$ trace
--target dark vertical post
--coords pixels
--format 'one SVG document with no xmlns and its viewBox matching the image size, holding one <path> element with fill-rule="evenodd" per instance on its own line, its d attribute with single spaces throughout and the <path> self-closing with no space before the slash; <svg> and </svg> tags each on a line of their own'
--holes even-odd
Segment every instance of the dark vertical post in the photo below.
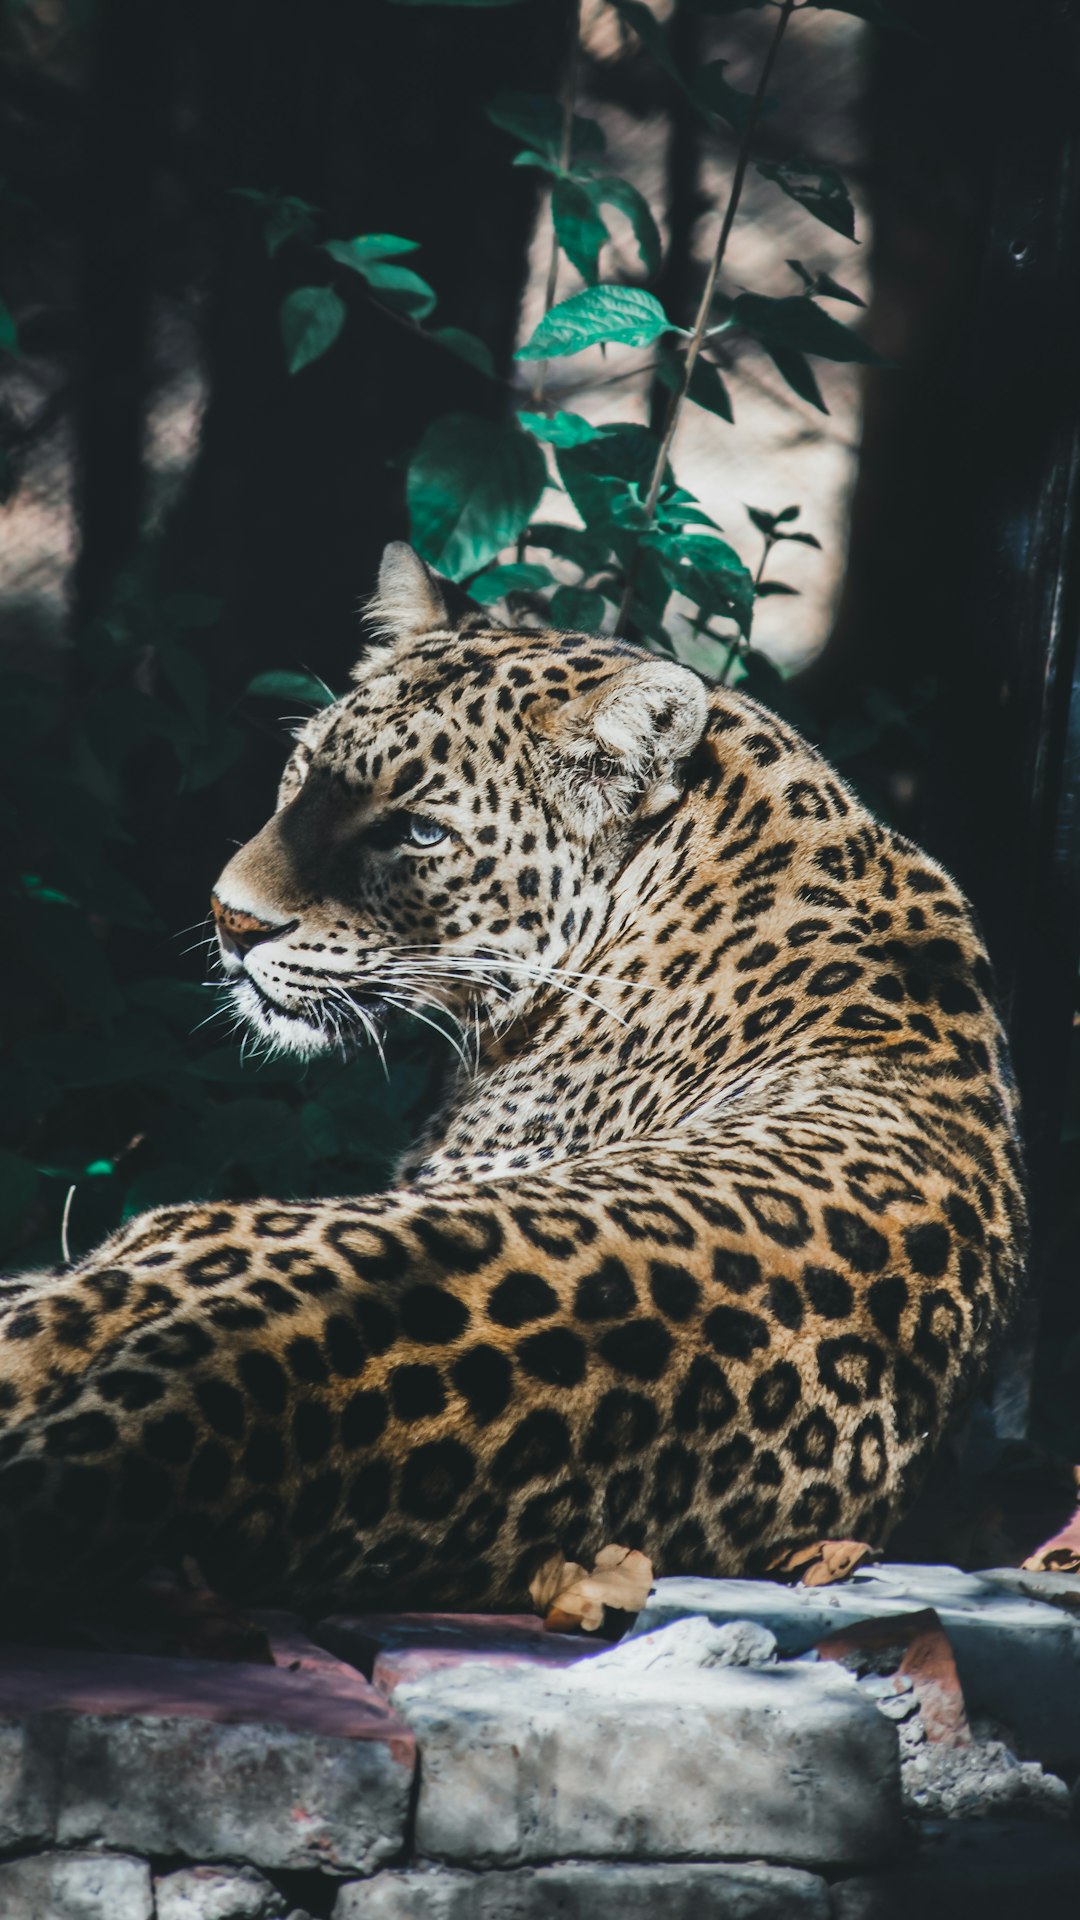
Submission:
<svg viewBox="0 0 1080 1920">
<path fill-rule="evenodd" d="M 161 116 L 166 93 L 163 65 L 163 6 L 139 0 L 103 0 L 96 10 L 83 177 L 83 254 L 76 422 L 76 466 L 80 547 L 75 571 L 74 612 L 77 631 L 105 605 L 118 570 L 132 557 L 140 537 L 145 485 L 143 446 L 148 359 L 150 260 L 154 244 L 153 191 L 160 150 Z"/>
<path fill-rule="evenodd" d="M 1080 693 L 1075 697 L 1080 552 L 1077 544 L 1080 468 L 1080 11 L 1077 0 L 1008 0 L 970 24 L 996 148 L 985 270 L 969 351 L 958 363 L 953 431 L 965 436 L 959 520 L 972 536 L 967 550 L 954 546 L 950 563 L 964 578 L 963 613 L 942 657 L 941 688 L 924 835 L 969 891 L 982 918 L 1003 994 L 1025 1110 L 1035 1232 L 1030 1309 L 998 1371 L 995 1408 L 999 1432 L 1021 1433 L 1026 1423 L 1039 1282 L 1064 1097 L 1080 935 Z"/>
</svg>

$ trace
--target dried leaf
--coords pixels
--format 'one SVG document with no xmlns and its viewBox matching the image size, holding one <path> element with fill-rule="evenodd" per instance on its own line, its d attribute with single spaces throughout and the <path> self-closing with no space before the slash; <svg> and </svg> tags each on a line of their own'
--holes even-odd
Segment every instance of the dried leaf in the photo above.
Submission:
<svg viewBox="0 0 1080 1920">
<path fill-rule="evenodd" d="M 1026 1571 L 1066 1574 L 1080 1574 L 1080 1549 L 1063 1545 L 1055 1545 L 1051 1543 L 1023 1561 L 1022 1569 Z"/>
<path fill-rule="evenodd" d="M 811 1545 L 790 1550 L 768 1565 L 767 1571 L 776 1579 L 811 1587 L 829 1585 L 846 1579 L 860 1567 L 881 1558 L 880 1551 L 865 1543 L 849 1540 L 824 1540 Z"/>
<path fill-rule="evenodd" d="M 592 1633 L 602 1625 L 605 1608 L 636 1614 L 644 1604 L 653 1582 L 652 1566 L 645 1554 L 611 1543 L 598 1552 L 591 1575 L 579 1564 L 566 1561 L 557 1553 L 550 1556 L 535 1573 L 529 1589 L 534 1606 L 544 1615 L 544 1627 L 551 1632 L 563 1632 L 578 1628 Z"/>
<path fill-rule="evenodd" d="M 1026 1571 L 1066 1574 L 1080 1574 L 1080 1508 L 1064 1526 L 1021 1562 L 1022 1569 Z"/>
</svg>

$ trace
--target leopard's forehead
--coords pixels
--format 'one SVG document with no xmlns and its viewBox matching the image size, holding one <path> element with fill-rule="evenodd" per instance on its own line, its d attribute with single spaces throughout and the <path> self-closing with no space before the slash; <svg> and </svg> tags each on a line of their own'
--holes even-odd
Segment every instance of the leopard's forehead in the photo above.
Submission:
<svg viewBox="0 0 1080 1920">
<path fill-rule="evenodd" d="M 390 717 L 430 705 L 453 713 L 469 705 L 525 712 L 540 699 L 564 700 L 587 692 L 631 661 L 649 658 L 640 649 L 620 640 L 548 630 L 498 628 L 478 631 L 432 633 L 406 643 L 374 648 L 355 670 L 356 689 L 345 697 L 341 707 L 359 717 Z"/>
<path fill-rule="evenodd" d="M 299 746 L 326 771 L 365 784 L 416 753 L 442 764 L 465 753 L 504 765 L 527 733 L 529 712 L 587 694 L 630 661 L 650 658 L 632 644 L 604 637 L 547 630 L 494 628 L 426 634 L 418 639 L 372 647 L 354 670 L 354 687 L 332 706 L 315 715 L 298 736 Z"/>
</svg>

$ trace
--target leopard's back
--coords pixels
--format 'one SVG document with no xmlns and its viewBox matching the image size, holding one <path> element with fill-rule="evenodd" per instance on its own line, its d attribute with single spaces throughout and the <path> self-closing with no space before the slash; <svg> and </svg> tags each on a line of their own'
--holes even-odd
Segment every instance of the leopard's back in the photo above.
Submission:
<svg viewBox="0 0 1080 1920">
<path fill-rule="evenodd" d="M 0 1521 L 9 1599 L 192 1553 L 215 1583 L 252 1597 L 518 1605 L 534 1566 L 556 1548 L 579 1560 L 611 1538 L 646 1548 L 660 1572 L 760 1570 L 788 1546 L 834 1533 L 883 1542 L 1008 1321 L 1020 1285 L 1026 1226 L 1015 1098 L 985 953 L 966 901 L 937 865 L 873 818 L 817 755 L 774 716 L 679 669 L 599 638 L 449 627 L 432 608 L 359 673 L 358 688 L 301 740 L 279 811 L 218 882 L 217 912 L 237 992 L 274 1035 L 307 1045 L 351 1003 L 361 1026 L 377 1021 L 380 998 L 428 992 L 479 1041 L 393 1191 L 371 1199 L 194 1204 L 138 1219 L 75 1270 L 9 1286 L 0 1325 Z"/>
</svg>

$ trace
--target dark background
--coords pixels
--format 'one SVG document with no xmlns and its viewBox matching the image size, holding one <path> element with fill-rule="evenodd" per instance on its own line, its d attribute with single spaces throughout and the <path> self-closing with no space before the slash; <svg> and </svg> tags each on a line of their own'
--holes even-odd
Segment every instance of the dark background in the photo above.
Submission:
<svg viewBox="0 0 1080 1920">
<path fill-rule="evenodd" d="M 0 1224 L 11 1264 L 55 1261 L 65 1199 L 73 1253 L 137 1208 L 203 1191 L 342 1191 L 380 1183 L 435 1070 L 420 1039 L 397 1036 L 389 1089 L 373 1063 L 247 1064 L 213 1019 L 200 951 L 184 953 L 176 928 L 200 930 L 208 885 L 229 849 L 264 819 L 282 756 L 282 730 L 244 688 L 264 665 L 304 665 L 340 688 L 358 647 L 357 611 L 385 541 L 404 534 L 403 465 L 430 420 L 456 410 L 498 416 L 509 394 L 360 298 L 350 305 L 348 345 L 293 378 L 284 367 L 276 309 L 304 270 L 287 245 L 271 258 L 239 186 L 281 189 L 322 207 L 335 233 L 392 232 L 417 239 L 445 321 L 480 335 L 509 376 L 539 196 L 536 175 L 514 168 L 482 108 L 500 88 L 558 89 L 571 14 L 562 0 L 489 9 L 325 0 L 87 0 L 50 7 L 7 4 L 0 29 L 0 290 L 18 322 L 22 354 L 0 384 L 0 443 L 10 511 L 53 462 L 74 487 L 77 529 L 63 583 L 63 630 L 48 627 L 27 597 L 1 598 L 4 675 L 0 708 L 7 1045 L 1 1092 Z M 1080 345 L 1077 6 L 1068 0 L 891 0 L 908 31 L 868 32 L 858 90 L 872 236 L 870 338 L 896 365 L 868 370 L 844 583 L 832 632 L 786 696 L 818 738 L 875 689 L 895 702 L 843 769 L 879 807 L 951 866 L 977 903 L 999 971 L 1025 1101 L 1036 1212 L 1033 1306 L 995 1387 L 998 1431 L 1023 1434 L 1034 1374 L 1034 1439 L 1070 1460 L 1078 1458 L 1080 1105 L 1069 1097 L 1077 951 L 1076 536 Z M 653 290 L 685 309 L 700 277 L 690 247 L 705 142 L 664 73 L 633 49 L 583 82 L 631 114 L 672 116 L 665 212 L 672 243 Z M 146 457 L 154 398 L 190 364 L 207 394 L 197 439 L 165 483 Z M 718 23 L 679 5 L 670 43 L 689 67 Z M 721 20 L 726 43 L 758 46 L 764 18 L 753 11 Z M 934 689 L 910 724 L 912 688 Z"/>
</svg>

